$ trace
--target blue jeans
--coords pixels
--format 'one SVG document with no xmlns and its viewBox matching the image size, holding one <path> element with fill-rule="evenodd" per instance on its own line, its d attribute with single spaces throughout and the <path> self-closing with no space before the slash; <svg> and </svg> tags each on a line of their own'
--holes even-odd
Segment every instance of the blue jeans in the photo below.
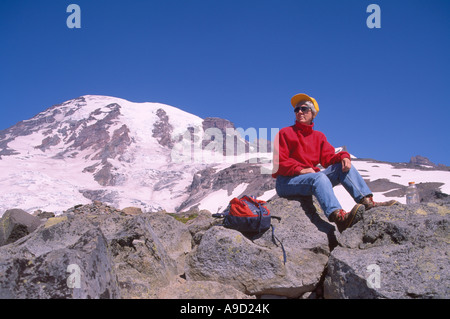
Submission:
<svg viewBox="0 0 450 319">
<path fill-rule="evenodd" d="M 333 191 L 333 187 L 340 183 L 345 188 L 358 204 L 365 196 L 372 195 L 371 191 L 357 170 L 352 166 L 350 170 L 346 173 L 342 172 L 342 167 L 341 163 L 337 163 L 318 173 L 311 173 L 295 176 L 278 176 L 276 180 L 276 188 L 277 194 L 281 197 L 307 196 L 314 195 L 318 201 L 327 218 L 335 211 L 341 209 L 341 206 Z"/>
</svg>

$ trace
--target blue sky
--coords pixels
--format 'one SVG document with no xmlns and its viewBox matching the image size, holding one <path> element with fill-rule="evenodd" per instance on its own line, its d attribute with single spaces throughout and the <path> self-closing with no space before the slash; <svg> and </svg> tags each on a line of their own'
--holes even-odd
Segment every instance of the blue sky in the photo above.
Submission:
<svg viewBox="0 0 450 319">
<path fill-rule="evenodd" d="M 325 133 L 333 146 L 346 145 L 350 152 L 359 157 L 396 162 L 408 162 L 411 156 L 421 154 L 434 162 L 450 165 L 449 135 L 450 105 L 450 1 L 446 0 L 297 0 L 257 1 L 237 0 L 127 0 L 39 0 L 1 0 L 0 8 L 0 130 L 32 116 L 55 104 L 86 94 L 110 95 L 136 102 L 158 102 L 172 105 L 204 118 L 211 116 L 226 118 L 242 128 L 280 128 L 294 124 L 294 114 L 289 102 L 292 95 L 303 92 L 315 97 L 321 107 L 314 128 Z M 378 4 L 381 10 L 381 29 L 371 29 L 366 26 L 367 5 Z M 68 6 L 73 3 L 81 7 L 81 29 L 69 29 L 66 24 Z"/>
</svg>

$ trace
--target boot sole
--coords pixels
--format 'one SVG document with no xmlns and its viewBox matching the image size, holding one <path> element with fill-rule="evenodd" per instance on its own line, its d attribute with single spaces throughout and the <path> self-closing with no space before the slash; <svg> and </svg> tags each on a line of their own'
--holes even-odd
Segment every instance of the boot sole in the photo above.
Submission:
<svg viewBox="0 0 450 319">
<path fill-rule="evenodd" d="M 369 210 L 373 208 L 380 207 L 390 207 L 394 205 L 401 204 L 397 201 L 393 200 L 391 201 L 379 203 L 376 204 L 365 209 L 368 210 Z"/>
<path fill-rule="evenodd" d="M 389 203 L 385 205 L 384 206 L 389 207 L 394 205 L 401 204 L 397 201 L 394 200 L 386 202 Z M 382 205 L 380 205 L 382 206 L 384 205 Z"/>
<path fill-rule="evenodd" d="M 365 206 L 362 204 L 356 204 L 353 208 L 350 213 L 351 214 L 350 217 L 351 217 L 347 225 L 343 228 L 339 229 L 339 227 L 338 226 L 338 231 L 341 233 L 345 230 L 351 227 L 355 224 L 360 220 L 362 219 L 362 216 L 365 211 Z"/>
<path fill-rule="evenodd" d="M 359 221 L 361 220 L 365 211 L 365 206 L 362 204 L 358 204 L 354 206 L 351 212 L 353 216 L 353 217 L 349 223 L 347 228 L 349 228 L 351 227 Z"/>
</svg>

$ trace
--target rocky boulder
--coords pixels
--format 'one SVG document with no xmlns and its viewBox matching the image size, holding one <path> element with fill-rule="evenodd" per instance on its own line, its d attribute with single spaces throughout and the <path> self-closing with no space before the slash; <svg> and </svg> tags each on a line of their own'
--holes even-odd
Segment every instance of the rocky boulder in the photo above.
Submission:
<svg viewBox="0 0 450 319">
<path fill-rule="evenodd" d="M 149 220 L 145 215 L 131 217 L 121 216 L 108 216 L 108 218 L 100 218 L 101 223 L 101 227 L 109 243 L 112 257 L 117 275 L 123 298 L 155 298 L 159 288 L 166 286 L 177 277 L 177 268 L 176 261 L 171 258 L 161 241 L 153 229 Z"/>
<path fill-rule="evenodd" d="M 121 296 L 113 264 L 106 239 L 98 226 L 70 216 L 63 216 L 51 218 L 32 233 L 11 244 L 0 247 L 0 298 L 46 298 L 83 298 L 117 298 Z"/>
<path fill-rule="evenodd" d="M 2 246 L 13 242 L 33 232 L 41 223 L 40 218 L 31 215 L 24 211 L 20 209 L 12 209 L 5 212 L 0 219 L 0 246 Z"/>
<path fill-rule="evenodd" d="M 250 239 L 240 232 L 222 227 L 220 219 L 213 218 L 209 212 L 192 209 L 182 213 L 131 213 L 97 202 L 87 205 L 77 205 L 56 217 L 40 218 L 37 226 L 15 237 L 9 237 L 11 242 L 0 247 L 0 298 L 187 298 L 317 298 L 450 298 L 448 219 L 450 211 L 449 196 L 426 203 L 375 208 L 365 213 L 360 221 L 341 234 L 329 223 L 312 197 L 274 198 L 266 203 L 272 215 L 281 217 L 280 221 L 273 219 L 275 241 L 270 229 L 256 239 Z M 5 216 L 22 216 L 24 221 L 31 220 L 24 212 L 10 213 Z M 284 263 L 282 242 L 287 259 Z"/>
<path fill-rule="evenodd" d="M 329 233 L 335 228 L 323 220 L 317 213 L 310 197 L 291 200 L 279 198 L 270 202 L 268 206 L 272 214 L 281 218 L 281 222 L 274 221 L 276 237 L 283 243 L 287 257 L 287 263 L 283 263 L 283 252 L 280 245 L 273 241 L 271 230 L 267 231 L 262 237 L 252 241 L 239 232 L 219 226 L 212 227 L 204 233 L 199 244 L 188 257 L 186 264 L 186 279 L 197 281 L 215 281 L 231 285 L 243 293 L 253 295 L 274 295 L 297 298 L 308 292 L 313 292 L 318 285 L 328 259 L 329 249 Z"/>
<path fill-rule="evenodd" d="M 121 291 L 122 298 L 155 298 L 160 288 L 166 286 L 177 277 L 177 263 L 169 254 L 166 248 L 168 243 L 164 244 L 159 236 L 162 230 L 158 229 L 159 234 L 153 229 L 152 222 L 156 225 L 158 218 L 149 214 L 131 215 L 101 203 L 95 203 L 78 207 L 75 214 L 75 218 L 86 223 L 91 223 L 98 226 L 106 238 L 109 250 L 117 277 L 117 281 Z M 164 216 L 172 219 L 167 222 L 166 232 L 170 232 L 170 222 L 175 220 L 169 216 Z"/>
<path fill-rule="evenodd" d="M 177 265 L 177 270 L 180 275 L 184 273 L 184 266 L 186 255 L 191 251 L 192 245 L 192 238 L 187 226 L 181 222 L 178 221 L 173 217 L 165 213 L 159 212 L 161 213 L 153 213 L 148 215 L 147 218 L 152 228 L 164 247 L 171 259 L 175 261 Z"/>
<path fill-rule="evenodd" d="M 338 236 L 339 246 L 332 251 L 328 264 L 324 288 L 326 298 L 388 298 L 392 299 L 417 298 L 449 298 L 450 292 L 449 229 L 450 202 L 446 200 L 432 202 L 408 206 L 402 205 L 376 208 L 366 212 L 362 221 Z"/>
<path fill-rule="evenodd" d="M 219 283 L 215 281 L 189 281 L 180 279 L 161 289 L 157 297 L 160 299 L 255 299 L 255 297 L 247 295 L 243 293 L 231 286 Z"/>
</svg>

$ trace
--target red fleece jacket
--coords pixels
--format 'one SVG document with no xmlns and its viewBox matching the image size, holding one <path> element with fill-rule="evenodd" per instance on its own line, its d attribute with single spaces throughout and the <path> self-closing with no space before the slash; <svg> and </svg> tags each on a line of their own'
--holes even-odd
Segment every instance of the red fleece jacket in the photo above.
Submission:
<svg viewBox="0 0 450 319">
<path fill-rule="evenodd" d="M 335 149 L 327 140 L 323 133 L 313 129 L 314 123 L 311 125 L 306 125 L 296 121 L 295 125 L 281 129 L 277 135 L 279 143 L 275 143 L 274 152 L 274 172 L 271 176 L 275 178 L 280 175 L 285 176 L 292 176 L 299 175 L 300 170 L 306 168 L 313 168 L 317 173 L 321 170 L 316 166 L 320 164 L 325 168 L 333 164 L 338 163 L 344 158 L 350 158 L 350 153 L 343 151 L 335 154 Z"/>
</svg>

